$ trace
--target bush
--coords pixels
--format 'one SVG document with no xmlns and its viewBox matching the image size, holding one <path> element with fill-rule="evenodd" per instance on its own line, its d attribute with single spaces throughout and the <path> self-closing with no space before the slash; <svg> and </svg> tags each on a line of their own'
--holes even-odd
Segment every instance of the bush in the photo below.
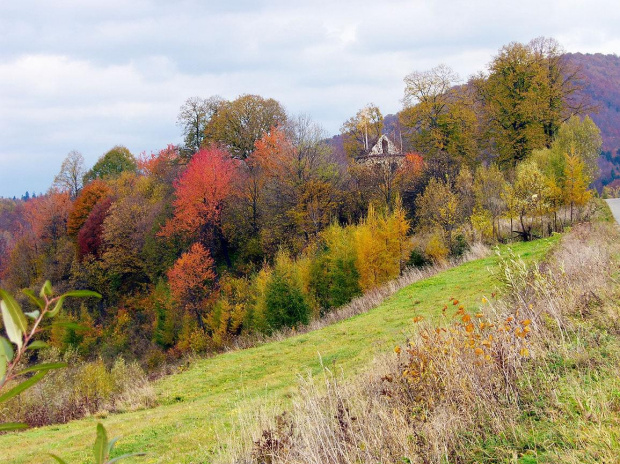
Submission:
<svg viewBox="0 0 620 464">
<path fill-rule="evenodd" d="M 455 257 L 460 257 L 464 255 L 469 249 L 469 245 L 463 235 L 459 234 L 455 238 L 452 243 L 451 247 L 450 254 Z"/>
<path fill-rule="evenodd" d="M 442 236 L 438 233 L 434 233 L 429 239 L 426 244 L 425 249 L 425 253 L 433 262 L 437 263 L 441 263 L 445 261 L 449 253 L 449 249 L 445 245 Z"/>
<path fill-rule="evenodd" d="M 285 327 L 293 327 L 299 324 L 308 324 L 311 310 L 305 299 L 301 289 L 283 275 L 277 269 L 273 274 L 266 291 L 266 310 L 265 319 L 268 327 L 268 331 L 272 332 Z"/>
<path fill-rule="evenodd" d="M 412 250 L 412 251 L 407 262 L 407 266 L 421 268 L 431 264 L 431 262 L 420 249 L 416 248 Z"/>
<path fill-rule="evenodd" d="M 334 258 L 331 254 L 331 250 L 327 249 L 316 257 L 312 264 L 311 275 L 311 285 L 321 310 L 321 315 L 323 315 L 333 308 L 339 307 L 347 303 L 357 296 L 361 295 L 361 289 L 359 285 L 360 276 L 355 265 L 355 259 L 353 256 L 347 257 L 340 257 Z"/>
<path fill-rule="evenodd" d="M 24 392 L 20 396 L 9 401 L 0 413 L 0 421 L 24 422 L 32 426 L 40 426 L 58 423 L 64 423 L 88 415 L 105 415 L 110 412 L 120 412 L 154 406 L 155 399 L 154 391 L 141 367 L 136 362 L 128 363 L 122 358 L 118 358 L 110 368 L 100 359 L 89 362 L 80 361 L 76 351 L 70 350 L 61 356 L 58 350 L 51 348 L 40 353 L 40 361 L 46 363 L 64 361 L 70 366 L 48 375 L 37 384 Z"/>
</svg>

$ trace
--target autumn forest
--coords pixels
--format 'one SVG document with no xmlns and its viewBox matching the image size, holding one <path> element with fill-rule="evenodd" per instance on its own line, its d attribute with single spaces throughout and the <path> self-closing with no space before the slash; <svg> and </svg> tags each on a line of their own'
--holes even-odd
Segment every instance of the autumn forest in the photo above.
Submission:
<svg viewBox="0 0 620 464">
<path fill-rule="evenodd" d="M 461 256 L 474 242 L 495 243 L 546 237 L 587 216 L 592 184 L 599 178 L 599 158 L 604 140 L 591 117 L 595 103 L 588 98 L 583 70 L 575 60 L 568 60 L 556 40 L 540 38 L 526 44 L 512 43 L 501 48 L 486 69 L 465 82 L 446 65 L 404 76 L 403 108 L 398 115 L 386 117 L 371 103 L 343 123 L 340 136 L 332 137 L 307 115 L 288 115 L 280 101 L 247 93 L 229 101 L 216 96 L 188 98 L 180 109 L 177 121 L 185 143 L 136 155 L 120 144 L 110 149 L 89 169 L 78 151 L 69 152 L 48 192 L 27 199 L 0 199 L 0 286 L 15 294 L 22 288 L 38 288 L 49 278 L 56 290 L 85 289 L 101 292 L 103 298 L 68 301 L 58 323 L 41 333 L 44 340 L 61 354 L 69 350 L 82 359 L 102 358 L 106 363 L 119 356 L 138 361 L 145 370 L 154 370 L 189 353 L 211 353 L 278 331 L 303 326 L 360 295 L 399 276 L 409 266 L 421 267 Z M 394 148 L 369 161 L 367 154 L 385 134 Z"/>
</svg>

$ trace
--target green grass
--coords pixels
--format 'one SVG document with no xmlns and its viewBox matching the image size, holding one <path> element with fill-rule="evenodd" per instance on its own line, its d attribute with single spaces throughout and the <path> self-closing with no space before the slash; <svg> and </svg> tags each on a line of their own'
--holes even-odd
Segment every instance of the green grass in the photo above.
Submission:
<svg viewBox="0 0 620 464">
<path fill-rule="evenodd" d="M 148 457 L 125 462 L 198 463 L 208 462 L 208 456 L 241 412 L 249 411 L 266 402 L 285 405 L 296 392 L 297 376 L 310 372 L 315 374 L 321 371 L 321 358 L 324 365 L 334 366 L 348 376 L 363 371 L 376 354 L 391 350 L 411 333 L 413 316 L 421 315 L 438 321 L 443 307 L 453 296 L 468 308 L 478 307 L 483 296 L 489 297 L 497 288 L 499 283 L 493 272 L 497 267 L 497 258 L 495 256 L 461 265 L 403 289 L 369 312 L 316 331 L 242 351 L 230 352 L 196 362 L 184 371 L 156 382 L 159 406 L 152 409 L 110 416 L 104 419 L 89 418 L 62 425 L 39 428 L 20 433 L 0 436 L 0 461 L 15 463 L 31 463 L 52 462 L 43 455 L 48 452 L 59 454 L 72 463 L 89 461 L 97 422 L 101 420 L 111 436 L 123 436 L 117 447 L 118 453 L 148 451 Z M 527 260 L 539 260 L 559 238 L 555 236 L 534 242 L 513 244 L 513 250 Z"/>
</svg>

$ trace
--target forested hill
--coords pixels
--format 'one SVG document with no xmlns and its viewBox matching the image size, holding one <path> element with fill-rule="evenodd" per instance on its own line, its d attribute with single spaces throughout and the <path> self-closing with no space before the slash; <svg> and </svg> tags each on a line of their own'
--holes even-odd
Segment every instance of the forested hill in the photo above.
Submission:
<svg viewBox="0 0 620 464">
<path fill-rule="evenodd" d="M 595 108 L 589 115 L 601 130 L 603 141 L 603 152 L 599 160 L 601 171 L 600 177 L 595 184 L 599 190 L 605 185 L 612 184 L 616 186 L 620 186 L 620 57 L 616 55 L 570 53 L 565 55 L 580 70 L 585 86 L 582 91 Z M 389 114 L 384 117 L 383 132 L 393 137 L 399 132 L 399 115 Z M 330 142 L 337 152 L 344 153 L 342 135 L 334 135 Z"/>
<path fill-rule="evenodd" d="M 590 54 L 575 53 L 567 55 L 572 62 L 579 67 L 584 78 L 585 87 L 583 91 L 597 108 L 590 116 L 601 130 L 603 138 L 603 153 L 599 162 L 601 170 L 600 184 L 607 184 L 613 182 L 620 185 L 620 123 L 620 57 L 616 55 Z"/>
</svg>

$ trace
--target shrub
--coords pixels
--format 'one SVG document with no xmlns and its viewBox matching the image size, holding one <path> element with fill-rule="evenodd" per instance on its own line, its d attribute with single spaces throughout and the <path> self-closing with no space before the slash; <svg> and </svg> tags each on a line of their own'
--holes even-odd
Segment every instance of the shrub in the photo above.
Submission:
<svg viewBox="0 0 620 464">
<path fill-rule="evenodd" d="M 311 285 L 323 315 L 331 309 L 342 306 L 361 294 L 361 289 L 359 285 L 360 276 L 355 265 L 355 256 L 335 256 L 331 249 L 327 248 L 318 255 L 312 263 L 311 276 Z"/>
<path fill-rule="evenodd" d="M 285 327 L 293 327 L 299 324 L 308 324 L 310 316 L 310 308 L 305 299 L 301 289 L 292 282 L 291 279 L 276 270 L 274 272 L 266 290 L 265 301 L 266 308 L 265 319 L 268 327 L 268 331 L 275 331 Z"/>
<path fill-rule="evenodd" d="M 450 254 L 455 257 L 460 257 L 464 255 L 469 249 L 469 245 L 463 235 L 459 233 L 454 239 L 451 247 Z"/>
<path fill-rule="evenodd" d="M 64 362 L 69 366 L 45 377 L 39 383 L 7 403 L 7 408 L 0 412 L 0 420 L 25 422 L 31 426 L 40 426 L 58 423 L 64 423 L 87 415 L 102 414 L 140 409 L 153 406 L 155 396 L 154 391 L 145 373 L 136 362 L 128 363 L 119 357 L 109 369 L 101 359 L 89 362 L 80 361 L 76 351 L 70 349 L 61 356 L 57 349 L 51 348 L 40 353 L 40 361 L 46 363 Z"/>
<path fill-rule="evenodd" d="M 427 242 L 425 248 L 425 253 L 433 262 L 437 263 L 441 263 L 445 261 L 448 255 L 450 250 L 445 246 L 442 236 L 438 233 L 433 233 L 430 237 Z"/>
<path fill-rule="evenodd" d="M 411 252 L 409 258 L 407 262 L 407 266 L 415 267 L 419 268 L 424 267 L 432 263 L 419 248 L 414 248 Z"/>
</svg>

